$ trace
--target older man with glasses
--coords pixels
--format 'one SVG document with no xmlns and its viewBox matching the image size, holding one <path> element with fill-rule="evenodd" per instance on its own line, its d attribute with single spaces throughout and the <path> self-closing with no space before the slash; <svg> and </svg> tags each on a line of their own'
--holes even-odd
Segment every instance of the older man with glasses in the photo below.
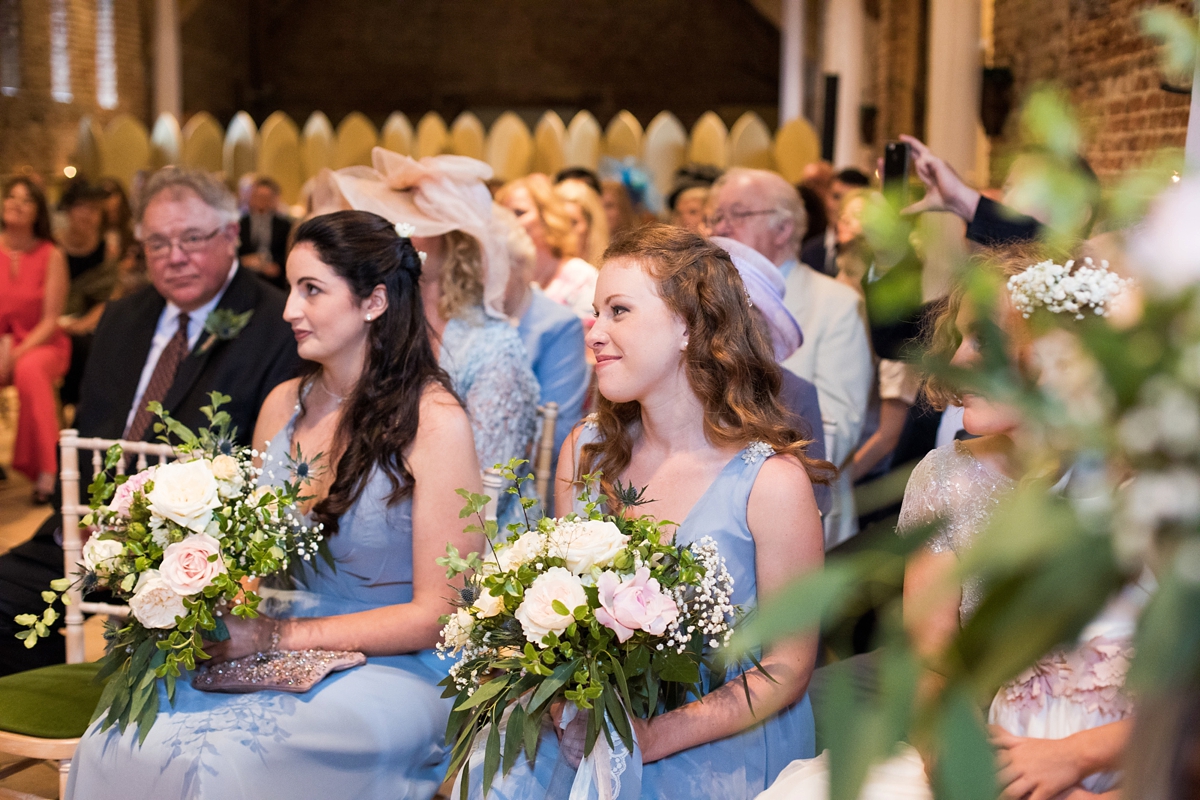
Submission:
<svg viewBox="0 0 1200 800">
<path fill-rule="evenodd" d="M 152 441 L 157 438 L 147 404 L 155 400 L 181 422 L 195 430 L 208 424 L 200 408 L 210 404 L 209 392 L 218 391 L 233 398 L 223 409 L 230 413 L 238 442 L 247 445 L 263 400 L 276 385 L 294 376 L 300 368 L 294 336 L 282 317 L 286 296 L 237 264 L 238 216 L 234 196 L 208 174 L 168 167 L 152 175 L 145 187 L 136 231 L 144 249 L 151 285 L 108 305 L 98 325 L 83 376 L 75 423 L 82 436 Z M 10 631 L 13 616 L 36 606 L 46 582 L 62 575 L 63 561 L 58 516 L 51 516 L 30 541 L 0 557 L 0 675 L 64 661 L 63 637 L 52 636 L 36 649 L 26 650 Z"/>
<path fill-rule="evenodd" d="M 707 225 L 712 235 L 729 237 L 750 246 L 771 260 L 783 273 L 786 285 L 784 303 L 801 326 L 804 342 L 797 351 L 782 363 L 784 367 L 816 385 L 825 431 L 826 457 L 840 468 L 852 456 L 861 434 L 874 372 L 861 296 L 851 288 L 798 262 L 800 242 L 806 227 L 806 214 L 798 191 L 777 174 L 762 170 L 737 168 L 729 170 L 715 183 L 710 196 Z M 832 511 L 825 518 L 826 549 L 836 545 L 858 532 L 848 471 L 835 485 Z"/>
</svg>

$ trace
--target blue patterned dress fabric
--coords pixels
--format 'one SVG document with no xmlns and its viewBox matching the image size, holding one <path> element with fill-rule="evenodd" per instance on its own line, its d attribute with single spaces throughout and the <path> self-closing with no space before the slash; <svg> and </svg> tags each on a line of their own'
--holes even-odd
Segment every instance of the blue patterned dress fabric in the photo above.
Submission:
<svg viewBox="0 0 1200 800">
<path fill-rule="evenodd" d="M 807 693 L 800 701 L 744 732 L 686 750 L 643 766 L 638 749 L 619 763 L 611 758 L 612 774 L 619 774 L 619 787 L 613 794 L 614 800 L 675 800 L 679 798 L 720 798 L 724 800 L 750 800 L 767 788 L 792 760 L 815 755 L 815 729 L 811 705 Z M 690 511 L 676 533 L 676 542 L 691 543 L 709 536 L 715 541 L 734 580 L 733 602 L 749 610 L 757 603 L 755 545 L 747 520 L 747 507 L 750 493 L 763 463 L 773 452 L 769 445 L 755 441 L 731 459 Z M 496 775 L 487 800 L 566 800 L 580 794 L 574 771 L 560 755 L 558 739 L 545 722 L 534 766 L 522 755 L 507 776 Z M 482 800 L 482 750 L 471 756 L 471 799 Z M 577 447 L 595 440 L 597 429 L 585 423 Z M 593 800 L 598 796 L 594 781 L 585 794 Z M 735 665 L 725 678 L 734 681 L 740 673 Z M 706 691 L 713 681 L 706 672 L 702 678 Z"/>
<path fill-rule="evenodd" d="M 304 695 L 269 691 L 238 695 L 200 692 L 180 680 L 173 709 L 160 688 L 160 713 L 144 744 L 139 747 L 132 725 L 122 736 L 115 728 L 101 734 L 94 725 L 83 738 L 75 754 L 66 797 L 81 800 L 227 800 L 231 798 L 351 798 L 358 800 L 432 799 L 445 775 L 444 731 L 452 702 L 439 696 L 449 664 L 428 650 L 397 656 L 369 658 L 367 665 L 332 675 Z M 291 591 L 264 589 L 264 612 L 279 617 L 311 617 L 349 614 L 413 600 L 411 500 L 388 506 L 391 485 L 386 476 L 376 469 L 355 505 L 340 518 L 340 531 L 327 540 L 337 568 L 304 568 Z M 292 427 L 290 422 L 269 445 L 261 483 L 282 484 Z"/>
<path fill-rule="evenodd" d="M 488 317 L 479 307 L 449 321 L 443 331 L 439 364 L 450 376 L 453 388 L 464 404 L 471 422 L 480 469 L 488 469 L 514 458 L 531 459 L 536 428 L 539 385 L 530 367 L 530 359 L 515 328 L 506 321 Z M 499 497 L 498 520 L 501 527 L 516 520 L 521 511 L 515 497 L 505 492 Z"/>
</svg>

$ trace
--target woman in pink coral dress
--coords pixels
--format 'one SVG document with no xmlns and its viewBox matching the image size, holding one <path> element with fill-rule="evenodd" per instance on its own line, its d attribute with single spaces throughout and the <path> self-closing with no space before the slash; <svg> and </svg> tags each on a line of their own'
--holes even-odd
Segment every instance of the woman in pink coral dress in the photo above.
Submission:
<svg viewBox="0 0 1200 800">
<path fill-rule="evenodd" d="M 1122 690 L 1132 654 L 1132 640 L 1138 617 L 1157 585 L 1147 570 L 1137 583 L 1126 586 L 1083 631 L 1072 648 L 1050 653 L 997 692 L 987 717 L 999 763 L 998 782 L 1008 797 L 1042 800 L 1082 800 L 1099 797 L 1116 798 L 1119 773 L 1115 770 L 1132 727 L 1132 705 Z M 938 531 L 907 564 L 904 589 L 905 617 L 919 655 L 935 659 L 982 600 L 982 587 L 970 577 L 947 593 L 960 556 L 983 534 L 999 501 L 1016 487 L 1017 470 L 1012 437 L 1021 422 L 1016 410 L 967 394 L 953 399 L 964 407 L 964 428 L 979 438 L 955 442 L 930 452 L 910 475 L 897 528 L 902 535 L 938 521 Z M 860 794 L 860 800 L 933 800 L 921 754 L 904 744 L 893 758 L 872 768 Z M 757 800 L 825 800 L 829 792 L 827 753 L 815 758 L 792 762 Z M 973 312 L 957 292 L 939 323 L 937 341 L 961 341 L 951 363 L 966 369 L 977 359 Z M 997 320 L 1007 329 L 1020 324 L 1012 313 Z M 1028 262 L 1006 265 L 1005 277 L 1020 272 Z M 1021 330 L 1006 330 L 1010 341 L 1027 341 Z"/>
</svg>

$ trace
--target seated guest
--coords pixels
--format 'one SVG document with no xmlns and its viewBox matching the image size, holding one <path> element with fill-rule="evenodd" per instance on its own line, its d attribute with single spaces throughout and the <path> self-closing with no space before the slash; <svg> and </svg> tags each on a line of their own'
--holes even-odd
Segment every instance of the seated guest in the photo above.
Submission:
<svg viewBox="0 0 1200 800">
<path fill-rule="evenodd" d="M 419 256 L 389 221 L 369 213 L 350 211 L 316 217 L 300 226 L 286 268 L 294 288 L 283 315 L 300 337 L 299 354 L 318 366 L 314 372 L 276 387 L 262 407 L 253 440 L 267 442 L 261 483 L 277 485 L 293 477 L 281 465 L 298 452 L 330 455 L 308 482 L 307 515 L 325 524 L 335 568 L 300 563 L 292 590 L 265 589 L 264 615 L 251 620 L 225 615 L 230 639 L 205 645 L 216 663 L 268 650 L 358 650 L 368 655 L 368 664 L 326 679 L 301 697 L 268 690 L 246 695 L 204 693 L 179 680 L 173 706 L 165 700 L 145 742 L 138 744 L 136 731 L 90 729 L 76 750 L 66 797 L 81 800 L 207 798 L 432 798 L 444 776 L 444 731 L 452 703 L 440 697 L 448 665 L 435 654 L 440 615 L 452 613 L 444 571 L 434 563 L 450 542 L 464 552 L 482 550 L 481 537 L 462 533 L 457 488 L 481 489 L 469 422 L 433 352 L 421 302 Z"/>
<path fill-rule="evenodd" d="M 796 351 L 803 342 L 803 335 L 799 325 L 783 301 L 785 282 L 781 273 L 770 261 L 752 248 L 732 239 L 712 236 L 711 241 L 729 254 L 742 279 L 751 303 L 752 315 L 772 343 L 777 362 L 783 362 Z M 804 454 L 817 461 L 825 461 L 824 431 L 816 386 L 781 366 L 782 382 L 779 398 L 784 407 L 792 414 L 794 427 L 808 439 Z M 813 487 L 819 510 L 824 514 L 829 513 L 831 501 L 830 486 L 820 482 Z"/>
<path fill-rule="evenodd" d="M 596 172 L 585 167 L 574 166 L 562 169 L 554 176 L 554 184 L 559 185 L 569 181 L 577 181 L 585 184 L 598 195 L 602 195 L 602 187 L 600 179 Z"/>
<path fill-rule="evenodd" d="M 511 269 L 506 307 L 511 318 L 517 321 L 517 330 L 529 356 L 531 367 L 540 387 L 539 404 L 553 402 L 558 405 L 554 442 L 555 447 L 552 474 L 562 442 L 582 417 L 592 373 L 585 352 L 583 325 L 571 310 L 549 299 L 537 284 L 530 281 L 536 259 L 536 249 L 526 231 L 511 214 L 498 210 L 497 214 L 504 214 L 508 235 L 507 241 Z M 554 498 L 551 492 L 549 497 L 541 498 L 546 516 L 553 516 Z"/>
<path fill-rule="evenodd" d="M 293 221 L 278 212 L 280 193 L 278 182 L 267 176 L 259 176 L 254 180 L 248 196 L 247 213 L 242 216 L 239 225 L 239 244 L 238 255 L 242 265 L 258 273 L 266 280 L 282 289 L 287 290 L 287 278 L 283 268 L 286 259 L 288 238 Z"/>
<path fill-rule="evenodd" d="M 727 254 L 701 237 L 673 226 L 652 223 L 614 241 L 599 274 L 596 321 L 587 342 L 596 351 L 601 399 L 595 419 L 575 430 L 563 445 L 557 484 L 559 510 L 573 508 L 582 475 L 600 472 L 607 497 L 617 481 L 645 488 L 646 506 L 609 511 L 683 521 L 673 530 L 677 544 L 712 538 L 735 579 L 732 602 L 748 609 L 822 564 L 822 535 L 810 479 L 826 466 L 805 456 L 802 438 L 777 400 L 781 379 L 770 342 L 752 320 L 745 288 Z M 816 657 L 816 632 L 783 639 L 760 654 L 765 672 L 730 665 L 722 677 L 702 668 L 703 697 L 647 719 L 632 719 L 637 746 L 620 760 L 621 797 L 751 799 L 768 786 L 790 759 L 814 755 L 814 721 L 806 690 Z M 588 719 L 579 713 L 559 736 L 547 726 L 540 734 L 535 762 L 520 754 L 507 775 L 497 775 L 491 790 L 503 799 L 587 796 L 591 771 L 579 772 Z M 481 749 L 470 766 L 470 797 L 482 799 Z"/>
<path fill-rule="evenodd" d="M 722 170 L 708 165 L 690 164 L 679 168 L 676 172 L 674 184 L 667 200 L 671 224 L 705 235 L 704 225 L 705 211 L 711 186 L 720 176 Z"/>
<path fill-rule="evenodd" d="M 608 246 L 610 237 L 602 199 L 585 181 L 574 179 L 568 179 L 556 184 L 554 188 L 557 195 L 565 201 L 568 212 L 572 218 L 580 257 L 594 266 L 600 263 L 603 253 Z"/>
<path fill-rule="evenodd" d="M 804 233 L 799 261 L 828 276 L 837 276 L 836 257 L 837 253 L 836 226 L 842 204 L 848 194 L 870 187 L 870 178 L 858 169 L 848 168 L 832 175 L 832 168 L 826 164 L 827 170 L 816 170 L 807 184 L 818 191 L 825 204 L 825 215 L 826 225 L 819 230 L 810 225 Z"/>
<path fill-rule="evenodd" d="M 342 202 L 355 209 L 375 212 L 397 224 L 411 227 L 413 244 L 424 255 L 421 288 L 426 318 L 433 334 L 433 347 L 440 366 L 449 374 L 454 392 L 463 400 L 471 422 L 478 461 L 485 470 L 514 458 L 529 459 L 533 453 L 539 388 L 521 339 L 503 312 L 509 265 L 505 227 L 495 218 L 491 196 L 483 182 L 493 173 L 485 163 L 462 156 L 435 156 L 417 160 L 379 148 L 373 149 L 374 172 L 359 167 L 327 174 Z M 503 492 L 497 511 L 502 524 L 515 521 L 520 511 L 515 497 Z"/>
<path fill-rule="evenodd" d="M 67 303 L 59 326 L 71 337 L 72 346 L 71 363 L 60 390 L 62 404 L 78 403 L 79 386 L 95 328 L 117 281 L 117 260 L 120 254 L 119 237 L 104 235 L 104 203 L 108 195 L 98 187 L 92 186 L 80 178 L 68 184 L 59 202 L 59 208 L 66 213 L 67 225 L 59 237 L 59 243 L 66 256 L 70 280 Z"/>
<path fill-rule="evenodd" d="M 116 178 L 106 177 L 96 183 L 104 194 L 102 203 L 103 215 L 103 228 L 105 240 L 110 253 L 116 253 L 118 259 L 129 253 L 134 248 L 140 249 L 134 237 L 131 206 L 125 190 Z"/>
<path fill-rule="evenodd" d="M 58 423 L 54 383 L 66 374 L 70 358 L 70 340 L 57 326 L 68 294 L 68 274 L 63 255 L 51 239 L 50 216 L 43 193 L 31 179 L 19 176 L 4 185 L 2 217 L 0 221 L 0 386 L 15 385 L 19 406 L 12 464 L 15 470 L 34 482 L 33 503 L 47 503 L 56 484 Z"/>
<path fill-rule="evenodd" d="M 601 195 L 606 215 L 610 236 L 615 238 L 620 234 L 635 228 L 641 223 L 634 206 L 628 187 L 621 180 L 607 179 L 601 182 Z"/>
<path fill-rule="evenodd" d="M 860 296 L 854 290 L 815 270 L 798 268 L 796 256 L 800 235 L 805 226 L 804 210 L 797 191 L 780 176 L 768 171 L 739 168 L 730 170 L 714 185 L 709 224 L 713 234 L 734 239 L 759 251 L 781 270 L 786 280 L 785 303 L 804 332 L 804 343 L 782 366 L 817 385 L 825 430 L 826 456 L 836 466 L 844 465 L 859 441 L 873 376 L 873 365 Z M 853 497 L 847 476 L 843 474 L 834 489 L 833 510 L 825 517 L 826 543 L 830 548 L 856 533 Z"/>
<path fill-rule="evenodd" d="M 138 217 L 138 232 L 145 248 L 150 285 L 108 305 L 98 325 L 84 375 L 74 424 L 82 436 L 156 441 L 146 403 L 157 399 L 175 418 L 195 430 L 208 424 L 200 409 L 210 404 L 209 392 L 219 391 L 232 398 L 226 406 L 239 443 L 248 444 L 261 405 L 274 386 L 296 375 L 300 364 L 292 331 L 282 318 L 285 296 L 236 264 L 237 216 L 233 198 L 220 182 L 205 174 L 168 167 L 153 174 L 146 184 Z M 63 637 L 53 635 L 29 651 L 14 636 L 13 616 L 35 606 L 48 581 L 62 576 L 63 561 L 57 516 L 49 518 L 32 540 L 0 557 L 0 672 L 18 671 L 65 660 Z M 253 312 L 245 328 L 226 339 L 205 332 L 206 319 L 214 311 Z M 57 423 L 48 442 L 48 458 L 53 459 Z M 0 292 L 0 305 L 10 296 Z"/>
<path fill-rule="evenodd" d="M 534 243 L 537 257 L 532 278 L 549 298 L 568 307 L 589 326 L 593 318 L 592 304 L 597 273 L 595 268 L 581 258 L 575 257 L 577 246 L 574 230 L 566 208 L 544 175 L 535 174 L 508 183 L 497 193 L 496 201 L 514 213 Z"/>
</svg>

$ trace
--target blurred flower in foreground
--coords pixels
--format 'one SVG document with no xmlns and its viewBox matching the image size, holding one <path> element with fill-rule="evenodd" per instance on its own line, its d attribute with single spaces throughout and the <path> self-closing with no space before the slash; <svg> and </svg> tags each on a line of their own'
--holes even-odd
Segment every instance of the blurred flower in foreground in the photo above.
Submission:
<svg viewBox="0 0 1200 800">
<path fill-rule="evenodd" d="M 1131 236 L 1128 268 L 1149 287 L 1161 293 L 1174 293 L 1200 282 L 1200 231 L 1195 223 L 1200 217 L 1200 177 L 1189 176 L 1164 191 L 1153 204 L 1144 224 Z"/>
</svg>

